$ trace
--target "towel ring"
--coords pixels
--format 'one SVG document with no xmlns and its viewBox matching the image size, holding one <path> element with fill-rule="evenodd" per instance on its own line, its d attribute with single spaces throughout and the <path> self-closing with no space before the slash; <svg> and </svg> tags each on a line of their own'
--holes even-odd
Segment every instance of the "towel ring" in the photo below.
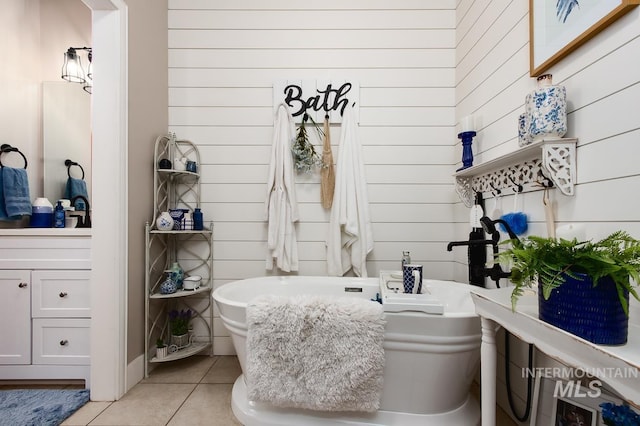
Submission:
<svg viewBox="0 0 640 426">
<path fill-rule="evenodd" d="M 16 152 L 21 155 L 24 161 L 24 169 L 26 169 L 28 164 L 27 160 L 23 153 L 17 148 L 11 146 L 11 145 L 7 144 L 3 144 L 1 145 L 0 146 L 0 157 L 1 159 L 1 154 L 6 153 L 12 152 Z M 0 158 L 0 167 L 5 167 L 2 163 Z"/>
<path fill-rule="evenodd" d="M 71 178 L 70 171 L 71 166 L 77 166 L 81 169 L 82 173 L 82 178 L 84 181 L 85 175 L 85 173 L 83 168 L 79 163 L 69 160 L 71 159 L 66 159 L 65 162 L 65 166 L 67 166 L 67 173 L 69 178 Z"/>
</svg>

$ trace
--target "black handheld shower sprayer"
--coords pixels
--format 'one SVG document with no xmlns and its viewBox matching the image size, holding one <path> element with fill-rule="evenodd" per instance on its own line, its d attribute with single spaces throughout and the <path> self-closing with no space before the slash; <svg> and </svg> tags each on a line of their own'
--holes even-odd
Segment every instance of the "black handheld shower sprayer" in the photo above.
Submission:
<svg viewBox="0 0 640 426">
<path fill-rule="evenodd" d="M 513 240 L 517 243 L 519 240 L 517 236 L 513 231 L 507 222 L 502 219 L 496 219 L 494 220 L 484 215 L 480 220 L 481 223 L 485 232 L 491 235 L 493 239 L 500 239 L 500 234 L 495 224 L 501 224 L 504 228 L 508 234 L 510 239 Z"/>
</svg>

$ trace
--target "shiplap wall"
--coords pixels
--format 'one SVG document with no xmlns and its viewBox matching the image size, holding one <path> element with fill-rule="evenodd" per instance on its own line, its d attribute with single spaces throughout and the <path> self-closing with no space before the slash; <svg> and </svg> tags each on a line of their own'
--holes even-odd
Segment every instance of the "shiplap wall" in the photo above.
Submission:
<svg viewBox="0 0 640 426">
<path fill-rule="evenodd" d="M 366 265 L 370 276 L 377 276 L 380 269 L 399 269 L 402 250 L 410 250 L 413 260 L 424 264 L 428 278 L 452 279 L 452 255 L 445 250 L 457 225 L 450 220 L 455 196 L 451 182 L 454 160 L 455 93 L 455 0 L 348 1 L 332 0 L 314 4 L 289 0 L 270 1 L 248 0 L 238 1 L 170 0 L 169 7 L 169 130 L 199 145 L 201 156 L 202 207 L 205 219 L 214 221 L 214 286 L 244 278 L 272 274 L 265 269 L 266 235 L 264 208 L 273 123 L 272 84 L 280 80 L 351 79 L 360 84 L 360 135 L 365 165 L 375 245 Z M 319 173 L 296 176 L 300 215 L 297 230 L 301 275 L 327 275 L 325 242 L 329 213 L 320 206 Z M 228 333 L 215 316 L 215 353 L 230 353 L 232 349 Z M 340 126 L 331 129 L 334 160 L 337 156 Z"/>
<path fill-rule="evenodd" d="M 636 8 L 549 70 L 555 83 L 567 87 L 568 109 L 568 137 L 578 137 L 577 160 L 577 183 L 574 197 L 566 197 L 554 190 L 552 194 L 558 226 L 574 223 L 585 224 L 587 238 L 600 238 L 617 229 L 628 230 L 634 237 L 640 237 L 639 202 L 634 190 L 640 185 L 640 144 L 640 116 L 637 112 L 637 101 L 640 90 L 640 10 Z M 517 149 L 517 117 L 524 109 L 524 99 L 527 93 L 535 88 L 535 80 L 529 76 L 528 2 L 509 0 L 461 0 L 456 7 L 456 113 L 458 117 L 473 114 L 479 123 L 478 137 L 474 140 L 475 161 L 482 162 Z M 519 208 L 530 216 L 529 234 L 546 236 L 541 191 L 518 196 Z M 519 366 L 526 365 L 526 345 L 512 345 L 512 380 L 518 412 L 523 413 L 523 400 L 526 393 Z M 456 199 L 454 210 L 456 238 L 464 238 L 468 233 L 468 209 Z M 504 384 L 503 355 L 498 360 L 498 379 L 502 384 L 498 389 L 499 403 L 509 412 Z M 454 278 L 464 280 L 467 275 L 466 253 L 456 253 Z M 513 209 L 513 195 L 501 199 L 502 210 L 505 214 Z M 490 199 L 486 201 L 488 213 L 493 212 L 494 202 Z M 540 355 L 538 362 L 548 362 Z"/>
</svg>

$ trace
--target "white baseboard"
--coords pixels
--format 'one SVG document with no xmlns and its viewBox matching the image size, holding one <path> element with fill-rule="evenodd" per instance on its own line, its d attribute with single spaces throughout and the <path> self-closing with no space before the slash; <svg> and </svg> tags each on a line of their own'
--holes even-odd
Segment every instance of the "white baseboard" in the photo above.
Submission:
<svg viewBox="0 0 640 426">
<path fill-rule="evenodd" d="M 144 353 L 139 356 L 127 365 L 127 377 L 126 390 L 127 392 L 144 378 Z"/>
</svg>

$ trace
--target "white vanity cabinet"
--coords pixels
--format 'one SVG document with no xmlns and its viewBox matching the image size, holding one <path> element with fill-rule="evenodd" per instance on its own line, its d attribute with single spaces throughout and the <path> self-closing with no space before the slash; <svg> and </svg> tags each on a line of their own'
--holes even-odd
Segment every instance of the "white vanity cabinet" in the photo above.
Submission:
<svg viewBox="0 0 640 426">
<path fill-rule="evenodd" d="M 0 364 L 29 364 L 31 343 L 29 338 L 30 334 L 30 295 L 31 291 L 30 278 L 30 271 L 18 270 L 0 270 L 0 289 L 2 296 L 0 300 L 0 320 L 3 330 L 2 345 L 0 345 Z"/>
<path fill-rule="evenodd" d="M 1 229 L 0 234 L 0 288 L 4 297 L 0 297 L 0 319 L 3 325 L 3 342 L 0 346 L 0 380 L 83 380 L 89 388 L 90 362 L 90 323 L 91 319 L 90 298 L 90 229 Z"/>
</svg>

